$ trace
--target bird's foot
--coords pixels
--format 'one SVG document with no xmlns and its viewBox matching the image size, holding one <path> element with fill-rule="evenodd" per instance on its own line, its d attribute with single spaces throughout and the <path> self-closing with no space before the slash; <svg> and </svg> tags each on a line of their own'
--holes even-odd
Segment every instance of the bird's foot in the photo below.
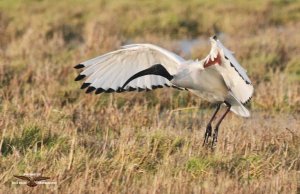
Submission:
<svg viewBox="0 0 300 194">
<path fill-rule="evenodd" d="M 203 146 L 208 143 L 208 140 L 212 133 L 212 129 L 211 124 L 208 124 L 206 128 L 205 135 L 204 134 L 204 139 Z"/>
<path fill-rule="evenodd" d="M 218 137 L 218 128 L 217 126 L 214 130 L 212 142 L 211 147 L 213 148 L 215 143 L 217 143 Z"/>
</svg>

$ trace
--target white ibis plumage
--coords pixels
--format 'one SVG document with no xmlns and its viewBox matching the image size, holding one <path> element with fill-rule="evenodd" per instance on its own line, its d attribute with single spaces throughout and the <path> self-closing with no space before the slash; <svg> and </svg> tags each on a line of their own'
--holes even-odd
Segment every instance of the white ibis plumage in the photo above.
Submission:
<svg viewBox="0 0 300 194">
<path fill-rule="evenodd" d="M 250 113 L 244 105 L 251 99 L 254 89 L 252 84 L 246 73 L 246 71 L 237 61 L 231 52 L 214 36 L 210 38 L 211 48 L 209 55 L 202 60 L 192 60 L 186 61 L 181 57 L 169 51 L 157 46 L 150 44 L 133 44 L 124 46 L 120 49 L 108 53 L 78 64 L 74 68 L 84 70 L 74 79 L 77 81 L 86 78 L 81 87 L 83 89 L 87 88 L 86 93 L 95 92 L 96 94 L 103 93 L 135 91 L 151 90 L 166 87 L 173 87 L 179 89 L 186 89 L 194 94 L 207 100 L 218 104 L 217 108 L 207 125 L 203 145 L 207 144 L 210 136 L 212 136 L 212 129 L 211 124 L 223 103 L 227 106 L 226 112 L 220 118 L 215 127 L 212 139 L 212 145 L 217 141 L 218 131 L 220 124 L 230 110 L 241 117 L 249 117 Z"/>
</svg>

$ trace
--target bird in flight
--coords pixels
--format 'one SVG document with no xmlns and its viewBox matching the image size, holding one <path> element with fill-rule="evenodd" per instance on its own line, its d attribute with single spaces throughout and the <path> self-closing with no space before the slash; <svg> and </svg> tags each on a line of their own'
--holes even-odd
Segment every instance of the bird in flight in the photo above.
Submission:
<svg viewBox="0 0 300 194">
<path fill-rule="evenodd" d="M 50 177 L 46 177 L 38 176 L 35 177 L 25 176 L 14 175 L 14 177 L 24 180 L 28 181 L 27 182 L 27 186 L 32 187 L 38 186 L 37 185 L 37 183 L 35 182 L 40 181 L 46 180 L 51 178 Z"/>
<path fill-rule="evenodd" d="M 250 113 L 244 105 L 251 99 L 254 89 L 248 76 L 245 69 L 238 63 L 232 52 L 225 47 L 216 36 L 210 37 L 211 49 L 207 57 L 202 60 L 186 60 L 172 52 L 152 44 L 134 44 L 123 46 L 120 50 L 113 51 L 97 57 L 78 64 L 74 68 L 83 70 L 75 79 L 75 82 L 86 78 L 80 89 L 86 89 L 86 93 L 96 92 L 96 94 L 117 92 L 118 93 L 130 91 L 147 91 L 167 87 L 173 87 L 177 89 L 189 91 L 194 94 L 211 102 L 218 104 L 216 109 L 206 127 L 203 145 L 208 144 L 210 136 L 212 138 L 211 145 L 217 142 L 219 126 L 229 111 L 231 111 L 243 117 L 249 117 Z M 218 121 L 212 132 L 212 122 L 215 118 L 222 104 L 228 108 Z"/>
</svg>

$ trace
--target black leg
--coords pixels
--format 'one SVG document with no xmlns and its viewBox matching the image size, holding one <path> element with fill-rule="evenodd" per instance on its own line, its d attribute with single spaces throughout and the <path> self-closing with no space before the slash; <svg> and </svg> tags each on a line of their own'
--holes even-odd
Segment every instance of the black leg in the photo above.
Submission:
<svg viewBox="0 0 300 194">
<path fill-rule="evenodd" d="M 218 104 L 218 105 L 215 111 L 208 124 L 207 125 L 205 133 L 204 138 L 203 146 L 207 143 L 210 136 L 211 136 L 212 130 L 211 124 L 220 108 L 221 104 Z"/>
<path fill-rule="evenodd" d="M 217 123 L 215 128 L 214 131 L 212 143 L 212 148 L 214 144 L 216 141 L 217 143 L 218 134 L 218 130 L 221 123 L 230 110 L 231 106 L 230 104 L 226 103 L 226 104 L 228 107 L 226 111 L 219 120 L 218 123 Z"/>
</svg>

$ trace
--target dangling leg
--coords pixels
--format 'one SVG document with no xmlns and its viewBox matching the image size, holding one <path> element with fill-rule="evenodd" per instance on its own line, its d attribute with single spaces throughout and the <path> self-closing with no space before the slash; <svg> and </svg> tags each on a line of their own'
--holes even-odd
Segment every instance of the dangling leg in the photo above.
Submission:
<svg viewBox="0 0 300 194">
<path fill-rule="evenodd" d="M 219 120 L 217 124 L 216 125 L 215 129 L 214 130 L 212 144 L 212 148 L 215 142 L 217 142 L 218 134 L 218 130 L 221 123 L 229 111 L 230 111 L 231 105 L 225 102 L 225 103 L 227 106 L 228 107 L 226 111 L 223 115 Z"/>
<path fill-rule="evenodd" d="M 215 111 L 208 124 L 207 125 L 204 138 L 203 147 L 208 141 L 208 139 L 211 135 L 212 129 L 211 124 L 220 108 L 221 104 L 218 104 L 218 105 Z"/>
</svg>

